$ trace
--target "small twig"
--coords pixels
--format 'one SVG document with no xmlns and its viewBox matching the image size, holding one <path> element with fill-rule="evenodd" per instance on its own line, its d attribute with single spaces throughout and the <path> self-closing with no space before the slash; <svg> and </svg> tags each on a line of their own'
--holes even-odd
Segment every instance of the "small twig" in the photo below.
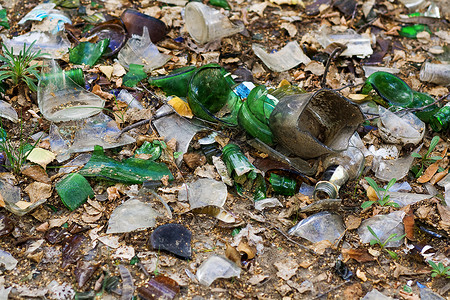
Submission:
<svg viewBox="0 0 450 300">
<path fill-rule="evenodd" d="M 336 57 L 340 55 L 346 48 L 347 47 L 337 47 L 337 48 L 333 50 L 328 59 L 326 65 L 324 73 L 322 79 L 321 84 L 321 86 L 323 89 L 326 85 L 326 81 L 327 73 L 328 73 L 331 62 Z"/>
<path fill-rule="evenodd" d="M 352 282 L 349 280 L 347 281 L 346 281 L 334 287 L 323 293 L 318 295 L 314 298 L 312 299 L 314 300 L 319 299 L 323 297 L 328 295 L 331 292 L 340 288 L 344 285 L 348 283 L 348 282 Z"/>
<path fill-rule="evenodd" d="M 142 120 L 128 126 L 122 129 L 117 138 L 119 138 L 121 137 L 123 133 L 130 131 L 130 130 L 141 126 L 163 117 L 170 115 L 174 113 L 173 111 L 169 111 L 155 116 L 150 119 Z"/>
<path fill-rule="evenodd" d="M 408 112 L 421 111 L 431 106 L 435 105 L 440 102 L 446 98 L 450 96 L 450 93 L 447 94 L 436 100 L 432 103 L 424 106 L 423 107 L 415 108 L 408 108 L 400 111 L 403 112 Z"/>
<path fill-rule="evenodd" d="M 412 112 L 421 111 L 427 108 L 437 104 L 446 98 L 450 96 L 450 93 L 447 94 L 436 100 L 432 103 L 429 104 L 418 108 L 406 108 L 392 113 L 394 113 L 395 114 L 407 112 Z M 374 117 L 368 118 L 367 117 L 366 121 L 370 121 L 379 118 L 379 115 L 377 114 L 370 113 L 366 113 L 364 114 L 374 115 Z"/>
<path fill-rule="evenodd" d="M 315 255 L 318 255 L 314 251 L 303 245 L 299 243 L 292 239 L 288 236 L 280 229 L 277 227 L 273 227 L 275 226 L 271 227 L 276 230 L 280 233 L 289 241 L 295 244 L 305 250 L 306 250 Z"/>
</svg>

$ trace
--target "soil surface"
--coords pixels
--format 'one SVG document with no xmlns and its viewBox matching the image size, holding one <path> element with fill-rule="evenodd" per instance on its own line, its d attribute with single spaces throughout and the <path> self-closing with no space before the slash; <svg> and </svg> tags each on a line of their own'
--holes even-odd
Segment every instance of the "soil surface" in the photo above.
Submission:
<svg viewBox="0 0 450 300">
<path fill-rule="evenodd" d="M 20 216 L 0 207 L 0 249 L 13 256 L 18 262 L 11 269 L 0 255 L 0 297 L 7 299 L 109 299 L 139 297 L 143 299 L 306 299 L 358 299 L 375 289 L 388 297 L 399 299 L 427 299 L 416 283 L 422 284 L 445 299 L 449 299 L 450 281 L 444 276 L 433 277 L 428 259 L 450 267 L 450 212 L 445 199 L 445 188 L 437 183 L 448 173 L 449 131 L 435 133 L 427 123 L 419 154 L 425 155 L 434 135 L 441 139 L 430 155 L 443 157 L 432 167 L 426 162 L 423 171 L 428 180 L 411 172 L 396 181 L 410 183 L 410 193 L 431 194 L 429 198 L 401 208 L 374 204 L 365 210 L 360 207 L 366 201 L 375 200 L 365 177 L 373 178 L 381 188 L 388 183 L 377 179 L 372 169 L 373 154 L 367 155 L 363 172 L 340 188 L 338 205 L 305 212 L 304 207 L 317 201 L 301 192 L 287 197 L 276 193 L 267 180 L 267 198 L 276 197 L 282 205 L 257 211 L 250 192 L 238 193 L 235 186 L 228 186 L 224 206 L 195 211 L 181 195 L 188 185 L 203 177 L 222 182 L 218 170 L 205 157 L 199 140 L 216 131 L 216 147 L 221 150 L 228 142 L 239 145 L 246 157 L 264 172 L 263 163 L 269 156 L 246 143 L 253 138 L 238 128 L 183 117 L 185 121 L 199 123 L 205 130 L 195 135 L 181 161 L 177 161 L 177 139 L 160 135 L 151 121 L 125 132 L 137 142 L 104 151 L 105 155 L 119 161 L 132 157 L 144 141 L 165 141 L 159 161 L 168 166 L 175 180 L 159 179 L 154 189 L 143 184 L 125 184 L 92 177 L 86 178 L 96 195 L 73 211 L 67 210 L 55 188 L 64 175 L 58 171 L 68 162 L 27 160 L 14 171 L 14 165 L 5 157 L 0 180 L 20 189 L 22 202 L 30 203 L 36 193 L 47 200 L 29 213 Z M 125 9 L 132 8 L 166 22 L 169 31 L 164 39 L 156 43 L 160 51 L 172 57 L 165 65 L 149 72 L 149 76 L 165 75 L 177 68 L 192 65 L 198 67 L 210 63 L 218 63 L 235 77 L 236 82 L 249 81 L 272 88 L 287 85 L 297 86 L 310 93 L 323 88 L 332 89 L 357 104 L 383 102 L 373 91 L 366 97 L 359 97 L 366 77 L 363 67 L 378 66 L 398 69 L 397 75 L 415 91 L 427 93 L 444 105 L 449 99 L 447 86 L 420 81 L 419 74 L 422 63 L 448 61 L 450 35 L 448 1 L 438 1 L 440 18 L 417 16 L 405 20 L 409 10 L 399 1 L 302 1 L 290 0 L 256 1 L 228 0 L 231 10 L 221 10 L 233 22 L 246 26 L 242 32 L 205 45 L 199 45 L 192 40 L 184 25 L 183 7 L 156 1 L 83 1 L 78 8 L 55 7 L 67 13 L 73 23 L 64 30 L 73 46 L 87 39 L 81 35 L 92 25 L 83 17 L 101 12 L 109 19 L 118 19 Z M 94 92 L 106 101 L 104 112 L 120 130 L 139 121 L 153 118 L 168 99 L 163 91 L 143 80 L 134 87 L 123 86 L 124 74 L 109 73 L 105 68 L 118 65 L 115 55 L 101 58 L 94 66 L 82 66 L 88 92 Z M 33 145 L 32 135 L 43 131 L 44 137 L 36 143 L 37 147 L 56 153 L 47 137 L 53 123 L 44 118 L 38 107 L 38 96 L 23 83 L 16 85 L 6 79 L 1 99 L 12 105 L 21 120 L 15 123 L 3 118 L 1 122 L 11 149 L 18 149 L 26 143 Z M 396 211 L 406 212 L 402 224 L 407 235 L 400 247 L 383 249 L 377 244 L 362 243 L 357 231 L 362 221 L 377 215 L 386 215 Z M 315 243 L 287 233 L 295 224 L 321 210 L 331 211 L 342 217 L 346 230 L 335 242 L 323 241 Z M 142 230 L 110 234 L 106 233 L 113 211 L 131 199 L 137 199 L 153 208 L 159 215 L 152 226 Z M 337 44 L 323 48 L 317 41 L 327 30 L 342 32 L 349 30 L 373 38 L 373 54 L 363 58 L 336 55 Z M 190 243 L 192 254 L 188 259 L 152 247 L 151 236 L 159 226 L 170 223 L 181 224 L 193 234 Z M 268 52 L 280 51 L 289 41 L 296 41 L 311 61 L 282 72 L 271 71 L 252 50 L 252 44 L 262 44 Z M 230 266 L 241 269 L 240 275 L 217 279 L 209 286 L 199 283 L 196 276 L 201 265 L 212 255 L 225 256 L 234 261 Z M 16 23 L 40 2 L 36 1 L 0 1 L 7 12 L 10 28 L 1 30 L 6 39 L 26 33 L 40 22 L 33 21 L 22 26 Z M 373 115 L 365 114 L 367 120 L 356 129 L 366 148 L 372 151 L 386 146 Z M 137 98 L 144 108 L 139 112 L 114 98 L 122 88 Z M 399 36 L 400 27 L 415 24 L 427 24 L 431 32 L 423 31 L 414 38 Z M 324 169 L 320 158 L 308 160 L 309 165 L 319 164 L 316 174 L 301 178 L 312 187 L 321 180 Z M 400 158 L 408 155 L 418 146 L 407 143 L 393 145 Z M 67 54 L 55 61 L 65 70 L 74 68 Z M 234 222 L 225 222 L 216 212 L 220 211 Z M 208 187 L 202 194 L 219 193 Z M 149 283 L 160 288 L 158 293 L 148 287 Z M 428 2 L 416 11 L 425 13 Z M 411 166 L 421 167 L 420 160 L 416 159 Z M 158 295 L 163 289 L 167 298 Z"/>
</svg>

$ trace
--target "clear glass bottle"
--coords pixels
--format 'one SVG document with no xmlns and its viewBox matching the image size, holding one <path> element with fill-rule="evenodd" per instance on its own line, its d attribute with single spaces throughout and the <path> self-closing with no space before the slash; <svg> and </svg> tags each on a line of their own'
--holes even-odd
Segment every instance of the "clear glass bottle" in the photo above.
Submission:
<svg viewBox="0 0 450 300">
<path fill-rule="evenodd" d="M 323 160 L 323 165 L 326 169 L 323 175 L 322 180 L 317 183 L 314 190 L 313 195 L 315 199 L 324 199 L 328 198 L 333 199 L 337 198 L 340 187 L 348 181 L 348 180 L 357 178 L 362 171 L 364 166 L 364 155 L 357 147 L 349 146 L 347 150 L 339 153 L 330 155 Z"/>
</svg>

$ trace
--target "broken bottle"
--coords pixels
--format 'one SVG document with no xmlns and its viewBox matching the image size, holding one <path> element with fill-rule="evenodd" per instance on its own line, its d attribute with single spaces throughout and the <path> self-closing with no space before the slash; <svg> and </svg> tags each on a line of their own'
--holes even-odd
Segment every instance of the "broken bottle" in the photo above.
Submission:
<svg viewBox="0 0 450 300">
<path fill-rule="evenodd" d="M 263 176 L 259 170 L 251 164 L 247 158 L 242 152 L 238 146 L 234 144 L 228 144 L 223 149 L 223 160 L 226 164 L 229 175 L 233 178 L 238 193 L 243 194 L 246 192 L 251 192 L 255 201 L 256 201 L 266 198 L 266 185 Z"/>
<path fill-rule="evenodd" d="M 350 146 L 348 149 L 340 153 L 330 155 L 325 159 L 323 164 L 325 169 L 322 180 L 317 183 L 313 194 L 315 199 L 322 199 L 329 198 L 333 199 L 338 197 L 338 193 L 341 186 L 346 183 L 350 179 L 356 179 L 362 171 L 364 166 L 364 154 L 357 147 Z"/>
</svg>

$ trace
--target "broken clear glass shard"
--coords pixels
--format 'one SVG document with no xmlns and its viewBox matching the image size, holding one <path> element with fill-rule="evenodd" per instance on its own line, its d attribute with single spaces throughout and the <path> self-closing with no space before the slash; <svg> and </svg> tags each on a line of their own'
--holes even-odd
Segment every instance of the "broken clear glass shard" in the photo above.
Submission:
<svg viewBox="0 0 450 300">
<path fill-rule="evenodd" d="M 296 41 L 288 43 L 281 49 L 277 52 L 273 53 L 267 53 L 262 45 L 256 44 L 252 44 L 252 49 L 257 57 L 258 56 L 269 69 L 275 72 L 283 72 L 289 70 L 293 68 L 301 63 L 307 64 L 311 61 L 308 56 L 305 55 L 299 45 Z"/>
<path fill-rule="evenodd" d="M 296 225 L 290 229 L 288 233 L 291 235 L 295 235 L 306 239 L 314 243 L 321 242 L 319 241 L 327 240 L 333 243 L 344 235 L 345 229 L 343 221 L 341 216 L 334 213 L 324 211 L 313 215 L 301 221 Z"/>
<path fill-rule="evenodd" d="M 224 257 L 217 255 L 212 255 L 205 261 L 202 264 L 198 269 L 196 275 L 197 279 L 201 284 L 206 286 L 210 286 L 212 282 L 219 278 L 223 278 L 240 277 L 241 268 L 231 261 Z"/>
</svg>

